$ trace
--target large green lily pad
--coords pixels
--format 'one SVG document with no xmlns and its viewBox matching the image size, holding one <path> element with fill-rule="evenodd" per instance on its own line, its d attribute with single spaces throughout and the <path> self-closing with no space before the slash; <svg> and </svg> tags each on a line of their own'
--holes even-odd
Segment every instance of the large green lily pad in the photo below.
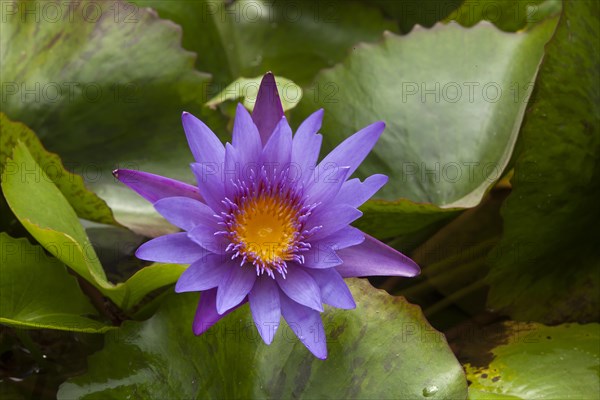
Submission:
<svg viewBox="0 0 600 400">
<path fill-rule="evenodd" d="M 540 71 L 536 99 L 525 121 L 516 158 L 513 191 L 503 207 L 504 233 L 488 279 L 491 285 L 488 304 L 495 309 L 502 309 L 517 320 L 535 320 L 548 323 L 599 320 L 600 250 L 598 245 L 600 212 L 600 101 L 600 46 L 597 39 L 600 34 L 598 18 L 600 3 L 593 1 L 571 1 L 564 4 L 563 14 L 555 35 L 546 48 L 546 55 Z"/>
<path fill-rule="evenodd" d="M 113 328 L 97 320 L 88 317 L 97 316 L 97 312 L 90 303 L 89 299 L 82 293 L 75 278 L 68 273 L 64 265 L 55 258 L 47 256 L 41 247 L 32 245 L 25 239 L 15 239 L 4 233 L 0 233 L 0 246 L 1 250 L 0 263 L 0 323 L 19 328 L 36 329 L 44 328 L 95 333 L 106 331 Z"/>
<path fill-rule="evenodd" d="M 73 4 L 69 17 L 55 20 L 31 13 L 29 18 L 24 12 L 34 10 L 41 14 L 45 10 L 43 2 L 35 2 L 18 8 L 19 12 L 7 13 L 1 25 L 3 54 L 1 68 L 5 91 L 2 101 L 2 108 L 9 118 L 23 122 L 36 132 L 51 151 L 58 151 L 61 156 L 71 161 L 74 155 L 84 152 L 89 163 L 102 161 L 110 154 L 106 150 L 136 146 L 143 148 L 151 142 L 165 144 L 170 129 L 177 125 L 182 105 L 202 98 L 202 85 L 208 81 L 208 76 L 193 70 L 194 55 L 181 49 L 180 42 L 181 32 L 171 23 L 161 20 L 152 12 L 121 1 L 92 2 L 84 1 Z M 166 134 L 159 138 L 151 133 L 162 132 Z M 80 162 L 86 158 L 75 158 Z"/>
<path fill-rule="evenodd" d="M 380 44 L 362 45 L 341 64 L 320 73 L 315 80 L 315 86 L 331 85 L 332 89 L 315 99 L 305 95 L 299 106 L 305 114 L 320 105 L 327 109 L 323 128 L 325 148 L 329 148 L 359 129 L 377 120 L 384 120 L 388 126 L 371 154 L 358 170 L 358 175 L 363 177 L 375 173 L 387 173 L 391 180 L 376 196 L 386 200 L 405 198 L 417 202 L 429 202 L 442 207 L 471 207 L 477 205 L 487 190 L 501 175 L 511 156 L 527 103 L 527 96 L 536 75 L 544 45 L 553 31 L 556 20 L 548 20 L 530 31 L 510 34 L 502 32 L 490 24 L 482 23 L 468 30 L 456 24 L 437 25 L 430 29 L 416 28 L 405 37 L 387 33 Z"/>
<path fill-rule="evenodd" d="M 600 369 L 600 325 L 596 323 L 583 325 L 575 324 L 567 324 L 551 327 L 535 323 L 506 322 L 488 327 L 481 337 L 474 338 L 472 330 L 464 342 L 465 347 L 461 352 L 466 361 L 467 376 L 471 384 L 468 390 L 472 399 L 597 399 L 600 392 L 598 376 Z"/>
<path fill-rule="evenodd" d="M 350 284 L 358 309 L 346 311 L 328 309 L 323 315 L 330 357 L 324 361 L 313 357 L 296 338 L 287 325 L 281 326 L 271 346 L 266 346 L 258 336 L 247 305 L 226 317 L 202 336 L 194 337 L 191 327 L 198 294 L 172 295 L 152 318 L 144 322 L 126 322 L 114 335 L 108 334 L 105 349 L 89 358 L 89 371 L 85 375 L 71 379 L 62 385 L 58 394 L 58 399 L 118 399 L 132 394 L 148 399 L 225 397 L 230 398 L 407 398 L 415 399 L 425 397 L 466 399 L 466 382 L 462 370 L 441 334 L 430 327 L 417 307 L 409 304 L 403 299 L 373 288 L 365 280 L 351 280 Z"/>
</svg>

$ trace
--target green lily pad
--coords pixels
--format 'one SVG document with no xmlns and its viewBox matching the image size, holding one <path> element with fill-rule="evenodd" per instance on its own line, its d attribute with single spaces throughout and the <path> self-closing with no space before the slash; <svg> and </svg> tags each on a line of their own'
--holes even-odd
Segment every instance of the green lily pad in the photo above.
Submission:
<svg viewBox="0 0 600 400">
<path fill-rule="evenodd" d="M 257 334 L 247 306 L 242 307 L 226 317 L 200 337 L 192 335 L 191 324 L 197 301 L 197 294 L 171 295 L 156 314 L 146 322 L 126 322 L 114 335 L 108 334 L 105 348 L 89 358 L 87 374 L 69 380 L 60 387 L 58 399 L 124 398 L 131 394 L 148 399 L 225 397 L 230 398 L 405 398 L 416 399 L 434 395 L 439 398 L 466 398 L 466 383 L 463 372 L 442 335 L 428 324 L 417 307 L 409 304 L 403 299 L 373 288 L 365 280 L 349 280 L 358 309 L 346 311 L 327 309 L 323 316 L 328 339 L 329 357 L 325 362 L 312 356 L 296 338 L 288 326 L 282 324 L 271 346 L 266 346 Z"/>
<path fill-rule="evenodd" d="M 546 48 L 546 55 L 539 74 L 536 99 L 525 121 L 516 156 L 513 189 L 503 208 L 504 232 L 498 247 L 499 256 L 492 259 L 493 268 L 488 279 L 491 287 L 487 305 L 497 309 L 501 309 L 517 320 L 535 320 L 548 323 L 597 320 L 600 316 L 598 292 L 600 288 L 600 249 L 598 245 L 600 212 L 600 95 L 600 45 L 597 39 L 600 34 L 598 19 L 600 4 L 594 1 L 571 1 L 564 4 L 562 17 L 555 35 Z"/>
<path fill-rule="evenodd" d="M 69 275 L 64 265 L 55 258 L 47 256 L 41 247 L 32 245 L 25 239 L 15 239 L 0 232 L 0 247 L 2 251 L 0 258 L 0 274 L 2 278 L 0 285 L 0 323 L 18 328 L 37 329 L 43 328 L 94 333 L 101 333 L 113 328 L 101 322 L 87 317 L 97 315 L 96 311 L 82 292 L 73 276 Z"/>
<path fill-rule="evenodd" d="M 66 170 L 59 156 L 46 151 L 33 131 L 23 124 L 11 121 L 4 113 L 0 113 L 0 129 L 2 133 L 0 140 L 0 175 L 6 167 L 6 160 L 10 155 L 17 141 L 24 143 L 28 148 L 37 164 L 45 171 L 47 175 L 56 185 L 72 206 L 79 217 L 100 223 L 118 225 L 110 209 L 104 200 L 100 199 L 97 195 L 86 188 L 82 177 Z"/>
<path fill-rule="evenodd" d="M 466 358 L 467 377 L 471 383 L 469 390 L 469 399 L 597 399 L 600 392 L 600 385 L 598 378 L 600 367 L 600 324 L 567 324 L 551 327 L 535 323 L 524 323 L 508 322 L 488 327 L 484 336 L 473 340 L 472 331 L 462 355 Z"/>
<path fill-rule="evenodd" d="M 490 186 L 499 179 L 511 156 L 527 103 L 527 96 L 536 75 L 544 45 L 553 31 L 556 21 L 548 20 L 530 31 L 512 34 L 502 32 L 490 24 L 482 23 L 468 30 L 456 24 L 437 25 L 430 29 L 416 28 L 408 35 L 385 34 L 382 43 L 362 45 L 341 64 L 320 73 L 315 80 L 315 86 L 333 85 L 333 92 L 315 98 L 305 95 L 297 109 L 302 117 L 319 105 L 326 108 L 323 131 L 325 149 L 329 149 L 351 134 L 377 120 L 386 121 L 387 127 L 373 151 L 357 171 L 360 178 L 375 173 L 384 173 L 390 176 L 390 181 L 376 196 L 386 200 L 405 198 L 415 202 L 430 203 L 442 207 L 472 207 L 478 204 Z"/>
<path fill-rule="evenodd" d="M 157 264 L 141 269 L 126 282 L 116 285 L 108 281 L 98 257 L 74 211 L 60 191 L 37 164 L 24 144 L 18 143 L 14 148 L 13 156 L 6 161 L 19 168 L 6 168 L 2 176 L 2 188 L 4 196 L 14 214 L 33 237 L 49 252 L 97 288 L 102 293 L 123 309 L 128 309 L 133 306 L 147 294 L 153 290 L 175 282 L 185 267 L 171 264 Z"/>
<path fill-rule="evenodd" d="M 293 0 L 266 1 L 244 0 L 233 2 L 218 0 L 181 1 L 135 0 L 136 5 L 155 8 L 161 17 L 170 19 L 183 27 L 183 46 L 199 55 L 196 65 L 199 69 L 210 72 L 215 78 L 210 93 L 219 93 L 231 82 L 241 76 L 257 76 L 269 71 L 288 78 L 302 85 L 308 84 L 320 69 L 331 66 L 340 61 L 359 41 L 377 41 L 384 30 L 395 30 L 394 22 L 384 19 L 380 11 L 375 8 L 354 1 L 338 0 L 300 2 Z"/>
<path fill-rule="evenodd" d="M 205 105 L 212 108 L 227 101 L 234 101 L 238 99 L 243 99 L 243 104 L 248 110 L 252 111 L 254 107 L 263 75 L 253 78 L 238 78 L 224 89 L 224 90 L 208 101 Z M 277 89 L 284 111 L 287 111 L 295 107 L 302 98 L 302 89 L 291 80 L 281 77 L 275 77 L 277 86 Z"/>
<path fill-rule="evenodd" d="M 58 5 L 59 19 L 48 13 L 56 9 L 39 2 L 18 3 L 14 11 L 5 13 L 0 24 L 0 46 L 3 50 L 0 66 L 3 90 L 0 106 L 10 119 L 21 121 L 35 131 L 46 148 L 59 154 L 67 168 L 82 175 L 88 186 L 109 204 L 117 220 L 127 226 L 151 231 L 157 218 L 148 204 L 143 215 L 138 214 L 146 204 L 112 177 L 111 171 L 116 168 L 142 169 L 190 181 L 194 179 L 188 167 L 192 157 L 182 131 L 180 117 L 183 110 L 198 114 L 209 111 L 201 106 L 205 102 L 209 76 L 194 69 L 195 55 L 181 48 L 181 29 L 171 22 L 161 19 L 151 10 L 122 1 L 83 1 Z M 203 118 L 210 124 L 222 125 L 219 113 L 211 112 Z"/>
<path fill-rule="evenodd" d="M 202 99 L 202 85 L 208 81 L 208 76 L 193 70 L 194 55 L 181 49 L 180 40 L 181 32 L 172 23 L 159 19 L 151 10 L 138 8 L 121 1 L 92 2 L 83 1 L 74 4 L 69 18 L 53 20 L 34 15 L 28 19 L 24 14 L 28 9 L 43 13 L 43 2 L 34 2 L 14 13 L 7 13 L 2 22 L 2 47 L 8 56 L 2 57 L 2 79 L 4 83 L 3 110 L 10 119 L 22 121 L 37 133 L 47 147 L 70 161 L 73 155 L 85 152 L 89 163 L 103 161 L 109 153 L 108 149 L 135 146 L 145 147 L 149 142 L 157 141 L 152 132 L 169 131 L 169 127 L 177 126 L 182 106 Z"/>
</svg>

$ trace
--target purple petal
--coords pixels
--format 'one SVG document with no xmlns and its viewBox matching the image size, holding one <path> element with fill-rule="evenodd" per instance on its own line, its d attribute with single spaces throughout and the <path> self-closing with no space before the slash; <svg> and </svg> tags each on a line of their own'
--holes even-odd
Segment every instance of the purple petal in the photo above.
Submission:
<svg viewBox="0 0 600 400">
<path fill-rule="evenodd" d="M 255 324 L 259 333 L 268 346 L 272 341 L 279 325 L 281 313 L 280 309 L 279 292 L 278 288 L 274 280 L 270 276 L 263 275 L 258 278 L 248 296 L 250 306 Z"/>
<path fill-rule="evenodd" d="M 317 242 L 319 243 L 311 243 L 312 247 L 308 251 L 302 252 L 304 258 L 304 262 L 302 265 L 307 268 L 316 269 L 326 269 L 334 267 L 343 263 L 343 261 L 336 253 L 333 247 L 327 243 Z"/>
<path fill-rule="evenodd" d="M 322 142 L 322 135 L 317 134 L 321 126 L 324 110 L 320 109 L 307 118 L 300 126 L 293 138 L 292 153 L 291 161 L 299 176 L 297 181 L 306 185 L 311 177 L 318 159 L 320 149 Z"/>
<path fill-rule="evenodd" d="M 182 274 L 176 284 L 175 288 L 175 292 L 180 293 L 184 292 L 201 291 L 217 287 L 224 277 L 229 272 L 228 268 L 234 267 L 231 264 L 225 263 L 223 257 L 219 255 L 209 254 L 203 258 L 192 263 Z"/>
<path fill-rule="evenodd" d="M 330 235 L 325 238 L 315 242 L 311 242 L 312 246 L 327 245 L 336 250 L 336 251 L 342 249 L 362 243 L 364 241 L 365 237 L 364 233 L 358 229 L 351 226 L 346 226 L 340 230 Z"/>
<path fill-rule="evenodd" d="M 359 229 L 349 226 L 347 226 L 321 240 L 312 242 L 310 250 L 302 252 L 305 261 L 303 267 L 318 269 L 329 268 L 342 264 L 343 260 L 337 255 L 336 251 L 362 243 L 364 240 L 364 235 Z"/>
<path fill-rule="evenodd" d="M 154 205 L 155 209 L 166 219 L 171 223 L 178 227 L 187 231 L 191 230 L 196 226 L 200 224 L 218 227 L 215 213 L 210 207 L 203 203 L 196 200 L 185 197 L 169 197 L 157 201 Z"/>
<path fill-rule="evenodd" d="M 272 170 L 274 166 L 279 171 L 289 166 L 291 158 L 292 146 L 292 131 L 285 117 L 283 117 L 274 129 L 273 133 L 264 147 L 261 162 L 266 165 L 268 170 Z"/>
<path fill-rule="evenodd" d="M 224 197 L 224 183 L 222 179 L 222 173 L 221 169 L 224 163 L 224 158 L 222 163 L 192 163 L 191 168 L 197 180 L 200 194 L 211 208 L 216 211 L 222 210 L 223 206 L 221 202 Z"/>
<path fill-rule="evenodd" d="M 320 359 L 327 359 L 327 352 L 326 339 L 322 320 L 319 312 L 290 300 L 285 294 L 281 294 L 280 298 L 281 306 L 281 312 L 285 320 L 296 335 L 311 353 Z"/>
<path fill-rule="evenodd" d="M 217 289 L 210 289 L 210 290 L 202 292 L 193 323 L 193 333 L 199 336 L 215 324 L 222 318 L 246 302 L 245 298 L 238 306 L 233 308 L 222 314 L 217 313 L 216 304 Z"/>
<path fill-rule="evenodd" d="M 323 239 L 336 232 L 344 228 L 354 221 L 362 216 L 362 212 L 351 206 L 342 204 L 335 207 L 323 208 L 311 216 L 310 219 L 309 229 L 315 226 L 321 226 L 323 227 L 311 237 L 311 241 L 317 241 Z"/>
<path fill-rule="evenodd" d="M 235 263 L 228 276 L 223 279 L 219 285 L 217 295 L 217 312 L 221 314 L 234 307 L 240 303 L 248 294 L 252 288 L 256 279 L 256 270 L 252 267 L 248 265 L 241 267 Z"/>
<path fill-rule="evenodd" d="M 327 155 L 321 162 L 317 168 L 320 173 L 322 169 L 326 169 L 328 165 L 349 166 L 350 170 L 348 176 L 351 176 L 366 157 L 374 146 L 385 128 L 385 123 L 381 121 L 368 126 L 346 139 Z"/>
<path fill-rule="evenodd" d="M 242 104 L 238 104 L 234 124 L 232 138 L 232 144 L 239 153 L 241 158 L 240 163 L 245 164 L 251 162 L 258 163 L 262 148 L 261 138 L 257 128 L 248 112 L 243 106 Z"/>
<path fill-rule="evenodd" d="M 282 104 L 278 93 L 274 75 L 269 71 L 263 78 L 260 85 L 252 116 L 252 118 L 260 134 L 263 145 L 267 143 L 274 129 L 284 115 Z"/>
<path fill-rule="evenodd" d="M 180 196 L 192 198 L 201 201 L 203 200 L 197 187 L 175 180 L 161 176 L 145 172 L 125 169 L 118 169 L 113 171 L 113 175 L 123 183 L 150 202 L 154 203 L 162 198 Z"/>
<path fill-rule="evenodd" d="M 338 272 L 344 277 L 383 276 L 399 276 L 412 277 L 420 274 L 420 268 L 414 261 L 392 248 L 365 233 L 365 240 L 362 244 L 338 251 L 338 254 L 344 261 L 342 265 L 335 267 Z"/>
<path fill-rule="evenodd" d="M 334 198 L 335 198 L 343 184 L 349 175 L 349 167 L 341 167 L 333 164 L 328 170 L 318 172 L 322 174 L 317 181 L 308 185 L 306 192 L 307 198 L 313 203 L 320 203 L 326 205 Z"/>
<path fill-rule="evenodd" d="M 343 203 L 358 207 L 368 200 L 382 187 L 387 183 L 388 177 L 381 174 L 376 174 L 366 178 L 363 183 L 357 178 L 349 180 L 343 184 L 335 199 L 335 202 Z"/>
<path fill-rule="evenodd" d="M 317 284 L 311 276 L 299 267 L 292 264 L 289 267 L 285 279 L 280 274 L 276 274 L 276 281 L 283 292 L 290 298 L 296 302 L 318 311 L 323 311 L 319 288 Z"/>
<path fill-rule="evenodd" d="M 136 256 L 141 259 L 151 261 L 167 263 L 188 264 L 200 259 L 208 254 L 206 250 L 196 244 L 187 237 L 187 233 L 183 232 L 158 237 L 143 244 L 137 249 Z"/>
<path fill-rule="evenodd" d="M 350 291 L 340 274 L 333 268 L 329 269 L 317 270 L 306 270 L 315 280 L 320 287 L 322 299 L 324 303 L 342 309 L 353 309 L 357 307 Z"/>
<path fill-rule="evenodd" d="M 226 143 L 225 158 L 223 174 L 224 180 L 224 188 L 225 196 L 231 199 L 234 195 L 236 190 L 234 185 L 237 184 L 238 180 L 242 180 L 241 172 L 242 164 L 240 161 L 243 157 L 235 147 L 229 143 Z"/>
<path fill-rule="evenodd" d="M 195 244 L 216 254 L 223 254 L 226 252 L 226 248 L 229 243 L 227 239 L 220 235 L 215 235 L 215 225 L 207 225 L 201 224 L 194 227 L 191 231 L 187 232 L 188 238 L 192 240 Z"/>
<path fill-rule="evenodd" d="M 190 148 L 195 159 L 199 163 L 216 163 L 219 165 L 224 161 L 224 147 L 218 137 L 214 134 L 210 128 L 197 118 L 191 114 L 184 112 L 182 115 L 182 121 L 184 129 Z"/>
</svg>

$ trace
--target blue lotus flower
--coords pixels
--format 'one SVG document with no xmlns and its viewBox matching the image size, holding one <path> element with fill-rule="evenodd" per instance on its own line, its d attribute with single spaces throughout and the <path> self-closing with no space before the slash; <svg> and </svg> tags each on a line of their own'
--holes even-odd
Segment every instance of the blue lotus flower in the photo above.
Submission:
<svg viewBox="0 0 600 400">
<path fill-rule="evenodd" d="M 363 181 L 349 178 L 372 149 L 385 128 L 383 121 L 366 127 L 344 141 L 317 164 L 322 138 L 319 132 L 324 110 L 316 111 L 302 123 L 294 135 L 284 115 L 273 75 L 269 73 L 263 78 L 252 115 L 238 104 L 231 143 L 224 145 L 206 125 L 189 113 L 182 113 L 183 125 L 195 162 L 190 165 L 199 186 L 194 186 L 152 174 L 130 170 L 116 170 L 115 176 L 153 204 L 159 214 L 184 231 L 156 238 L 142 245 L 135 254 L 141 259 L 159 262 L 190 264 L 176 284 L 176 292 L 202 291 L 193 326 L 194 334 L 201 334 L 232 310 L 248 301 L 258 331 L 266 344 L 271 344 L 282 316 L 307 348 L 319 359 L 328 357 L 321 315 L 324 303 L 344 310 L 357 307 L 343 278 L 380 275 L 410 277 L 419 274 L 419 268 L 411 259 L 349 225 L 363 214 L 357 208 L 377 192 L 387 181 L 387 176 L 376 174 Z"/>
</svg>

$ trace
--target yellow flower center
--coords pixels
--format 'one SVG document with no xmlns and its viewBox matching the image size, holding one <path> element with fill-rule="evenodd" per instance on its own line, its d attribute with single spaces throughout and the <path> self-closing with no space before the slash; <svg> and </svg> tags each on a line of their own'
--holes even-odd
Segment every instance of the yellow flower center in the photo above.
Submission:
<svg viewBox="0 0 600 400">
<path fill-rule="evenodd" d="M 251 262 L 257 261 L 261 264 L 269 267 L 275 264 L 291 260 L 295 241 L 297 234 L 297 212 L 289 201 L 276 196 L 261 195 L 244 203 L 235 217 L 234 234 L 237 242 L 241 244 L 240 251 Z"/>
</svg>

